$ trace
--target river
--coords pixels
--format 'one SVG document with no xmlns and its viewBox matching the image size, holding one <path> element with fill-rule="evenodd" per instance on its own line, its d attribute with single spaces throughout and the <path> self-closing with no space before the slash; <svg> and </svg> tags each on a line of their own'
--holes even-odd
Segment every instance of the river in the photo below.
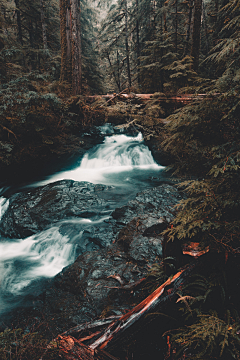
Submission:
<svg viewBox="0 0 240 360">
<path fill-rule="evenodd" d="M 103 143 L 94 147 L 83 156 L 72 170 L 58 172 L 28 185 L 28 187 L 38 187 L 64 179 L 71 179 L 77 181 L 86 181 L 96 184 L 104 184 L 112 187 L 107 199 L 109 206 L 97 216 L 85 218 L 64 220 L 65 223 L 76 223 L 81 224 L 83 230 L 107 220 L 115 208 L 127 203 L 127 201 L 135 197 L 136 193 L 146 188 L 158 185 L 164 177 L 163 167 L 155 162 L 150 151 L 144 144 L 141 132 L 135 136 L 128 136 L 124 134 L 114 134 L 111 125 L 106 125 L 100 129 L 106 135 Z M 90 248 L 88 244 L 84 244 L 84 240 L 81 236 L 83 231 L 76 234 L 71 232 L 63 234 L 59 229 L 63 221 L 24 239 L 15 239 L 1 238 L 0 245 L 0 315 L 17 306 L 26 305 L 25 297 L 35 291 L 40 281 L 54 276 L 66 266 L 73 262 L 79 253 L 89 250 L 94 250 L 94 245 Z M 4 190 L 0 200 L 0 219 L 4 219 L 4 214 L 8 207 L 9 200 L 4 197 Z"/>
</svg>

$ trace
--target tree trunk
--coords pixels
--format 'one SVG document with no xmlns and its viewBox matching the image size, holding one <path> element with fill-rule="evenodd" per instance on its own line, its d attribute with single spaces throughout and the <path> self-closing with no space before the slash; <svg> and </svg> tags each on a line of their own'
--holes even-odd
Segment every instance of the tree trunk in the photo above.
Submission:
<svg viewBox="0 0 240 360">
<path fill-rule="evenodd" d="M 163 35 L 165 31 L 165 25 L 166 17 L 165 12 L 161 14 L 160 23 L 160 29 L 161 41 L 163 41 Z M 164 80 L 164 73 L 162 67 L 161 67 L 159 71 L 160 75 L 160 91 L 163 92 L 164 92 L 163 86 Z M 163 53 L 163 48 L 161 45 L 160 50 L 160 57 L 162 63 Z M 161 9 L 163 8 L 164 4 L 164 0 L 161 0 L 160 5 Z M 163 31 L 163 27 L 164 25 L 164 29 Z"/>
<path fill-rule="evenodd" d="M 193 0 L 189 0 L 189 10 L 188 23 L 186 37 L 186 42 L 184 50 L 184 56 L 187 55 L 189 46 L 190 33 L 192 21 Z"/>
<path fill-rule="evenodd" d="M 118 88 L 119 92 L 121 91 L 120 88 L 120 86 L 119 81 L 113 68 L 113 67 L 110 57 L 109 53 L 107 51 L 107 56 L 109 63 L 112 75 L 114 76 L 115 81 Z M 117 52 L 117 56 L 118 58 L 118 54 Z"/>
<path fill-rule="evenodd" d="M 138 82 L 138 86 L 140 83 L 140 45 L 139 28 L 139 5 L 138 0 L 136 0 L 136 10 L 137 14 L 136 27 L 136 33 L 137 51 L 137 66 Z"/>
<path fill-rule="evenodd" d="M 66 81 L 71 82 L 71 36 L 69 39 L 69 34 L 71 30 L 71 25 L 69 19 L 70 17 L 69 0 L 60 0 L 60 24 L 61 46 L 61 67 L 60 82 L 62 82 Z"/>
<path fill-rule="evenodd" d="M 208 54 L 209 51 L 209 45 L 208 32 L 208 28 L 206 18 L 205 5 L 204 0 L 203 1 L 203 10 L 202 8 L 203 14 L 203 25 L 205 33 L 205 34 L 206 50 Z"/>
<path fill-rule="evenodd" d="M 18 35 L 18 41 L 19 41 L 21 45 L 23 45 L 22 30 L 21 20 L 21 16 L 19 8 L 19 0 L 15 0 L 16 10 L 17 19 Z"/>
<path fill-rule="evenodd" d="M 47 45 L 47 38 L 46 29 L 47 25 L 46 27 L 45 14 L 45 0 L 40 0 L 41 10 L 41 17 L 42 29 L 43 45 L 44 50 L 47 50 L 48 46 Z"/>
<path fill-rule="evenodd" d="M 125 39 L 126 55 L 127 67 L 128 81 L 129 89 L 131 86 L 131 76 L 130 67 L 129 52 L 128 35 L 128 13 L 127 0 L 124 0 L 125 8 Z"/>
<path fill-rule="evenodd" d="M 167 23 L 166 16 L 166 12 L 163 13 L 164 23 L 164 32 L 167 32 Z"/>
<path fill-rule="evenodd" d="M 200 44 L 200 33 L 201 25 L 202 5 L 202 0 L 195 0 L 194 11 L 193 31 L 192 40 L 191 56 L 193 57 L 193 68 L 196 72 L 198 69 L 199 62 Z"/>
<path fill-rule="evenodd" d="M 117 49 L 117 68 L 118 76 L 119 90 L 121 93 L 121 89 L 120 74 L 120 64 L 119 53 Z"/>
<path fill-rule="evenodd" d="M 71 6 L 72 28 L 72 85 L 73 95 L 80 94 L 81 94 L 82 72 L 82 63 L 81 42 L 81 38 L 80 15 L 80 7 L 79 0 L 70 0 Z"/>
<path fill-rule="evenodd" d="M 175 0 L 175 53 L 177 53 L 178 49 L 178 0 Z"/>
<path fill-rule="evenodd" d="M 69 62 L 71 58 L 71 53 L 72 45 L 71 41 L 72 35 L 72 23 L 71 12 L 71 8 L 69 6 L 69 0 L 66 9 L 66 47 L 67 55 L 66 53 L 67 59 Z"/>
<path fill-rule="evenodd" d="M 34 39 L 33 28 L 33 24 L 31 19 L 28 23 L 29 40 L 29 41 L 31 49 L 32 48 L 34 48 Z"/>
</svg>

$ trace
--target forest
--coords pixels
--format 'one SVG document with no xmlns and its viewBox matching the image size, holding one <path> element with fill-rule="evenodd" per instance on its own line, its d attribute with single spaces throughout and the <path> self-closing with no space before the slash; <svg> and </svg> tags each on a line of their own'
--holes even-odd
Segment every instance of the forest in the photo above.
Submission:
<svg viewBox="0 0 240 360">
<path fill-rule="evenodd" d="M 240 359 L 240 128 L 240 0 L 7 0 L 0 1 L 0 190 L 27 180 L 30 170 L 36 178 L 41 173 L 47 174 L 58 169 L 60 162 L 73 161 L 96 144 L 82 135 L 108 123 L 131 134 L 140 131 L 146 144 L 159 164 L 165 166 L 170 182 L 182 197 L 158 227 L 154 231 L 162 240 L 162 256 L 157 263 L 153 261 L 141 281 L 135 281 L 136 297 L 128 303 L 129 311 L 107 328 L 103 318 L 119 313 L 108 311 L 113 305 L 112 294 L 99 315 L 77 338 L 76 329 L 68 333 L 68 325 L 49 325 L 52 312 L 45 313 L 45 320 L 33 312 L 31 320 L 0 326 L 0 358 L 4 360 L 91 359 L 159 359 L 170 360 L 176 359 L 225 360 Z M 136 216 L 119 233 L 117 242 L 123 251 L 129 252 L 131 235 L 140 225 Z M 139 315 L 157 291 L 157 301 Z M 125 285 L 115 273 L 115 280 L 123 290 Z M 36 327 L 30 325 L 33 319 L 41 319 Z M 4 233 L 0 224 L 0 235 Z"/>
</svg>

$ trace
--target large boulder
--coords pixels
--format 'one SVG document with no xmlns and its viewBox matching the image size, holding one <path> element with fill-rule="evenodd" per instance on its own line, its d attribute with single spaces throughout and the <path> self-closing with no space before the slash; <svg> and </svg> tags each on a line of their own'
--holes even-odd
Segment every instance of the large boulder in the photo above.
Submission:
<svg viewBox="0 0 240 360">
<path fill-rule="evenodd" d="M 29 236 L 45 229 L 51 225 L 61 220 L 73 218 L 88 218 L 93 217 L 105 210 L 108 205 L 107 201 L 100 197 L 103 191 L 108 191 L 111 187 L 103 185 L 96 185 L 86 182 L 78 182 L 70 180 L 63 180 L 61 181 L 20 193 L 15 194 L 9 198 L 9 206 L 2 219 L 0 225 L 0 230 L 3 236 L 13 238 L 23 238 Z"/>
</svg>

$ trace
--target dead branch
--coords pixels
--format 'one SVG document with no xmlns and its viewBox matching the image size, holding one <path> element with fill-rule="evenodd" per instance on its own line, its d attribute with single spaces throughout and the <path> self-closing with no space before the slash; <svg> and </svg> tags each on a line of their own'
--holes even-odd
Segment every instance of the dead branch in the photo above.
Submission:
<svg viewBox="0 0 240 360">
<path fill-rule="evenodd" d="M 68 330 L 61 334 L 63 336 L 65 336 L 82 332 L 87 330 L 99 328 L 105 326 L 109 324 L 120 317 L 119 315 L 117 316 L 111 316 L 107 318 L 94 321 L 85 323 L 84 324 L 80 324 Z"/>
<path fill-rule="evenodd" d="M 89 346 L 90 349 L 101 349 L 106 348 L 111 341 L 119 339 L 119 335 L 135 323 L 141 318 L 145 317 L 147 313 L 158 305 L 161 301 L 166 296 L 162 297 L 166 287 L 172 284 L 177 288 L 183 283 L 182 277 L 183 273 L 189 273 L 195 265 L 191 264 L 186 268 L 180 271 L 171 278 L 170 278 L 163 284 L 159 287 L 150 295 L 144 300 L 130 311 L 117 320 L 113 321 L 106 330 L 104 330 L 100 337 Z M 167 297 L 172 296 L 171 294 L 176 293 L 176 291 L 172 291 L 171 293 L 167 293 Z M 175 285 L 175 282 L 180 284 Z"/>
<path fill-rule="evenodd" d="M 16 139 L 17 141 L 17 137 L 15 133 L 6 127 L 1 124 L 0 125 L 3 129 L 3 130 L 7 131 L 7 132 L 12 134 Z"/>
</svg>

